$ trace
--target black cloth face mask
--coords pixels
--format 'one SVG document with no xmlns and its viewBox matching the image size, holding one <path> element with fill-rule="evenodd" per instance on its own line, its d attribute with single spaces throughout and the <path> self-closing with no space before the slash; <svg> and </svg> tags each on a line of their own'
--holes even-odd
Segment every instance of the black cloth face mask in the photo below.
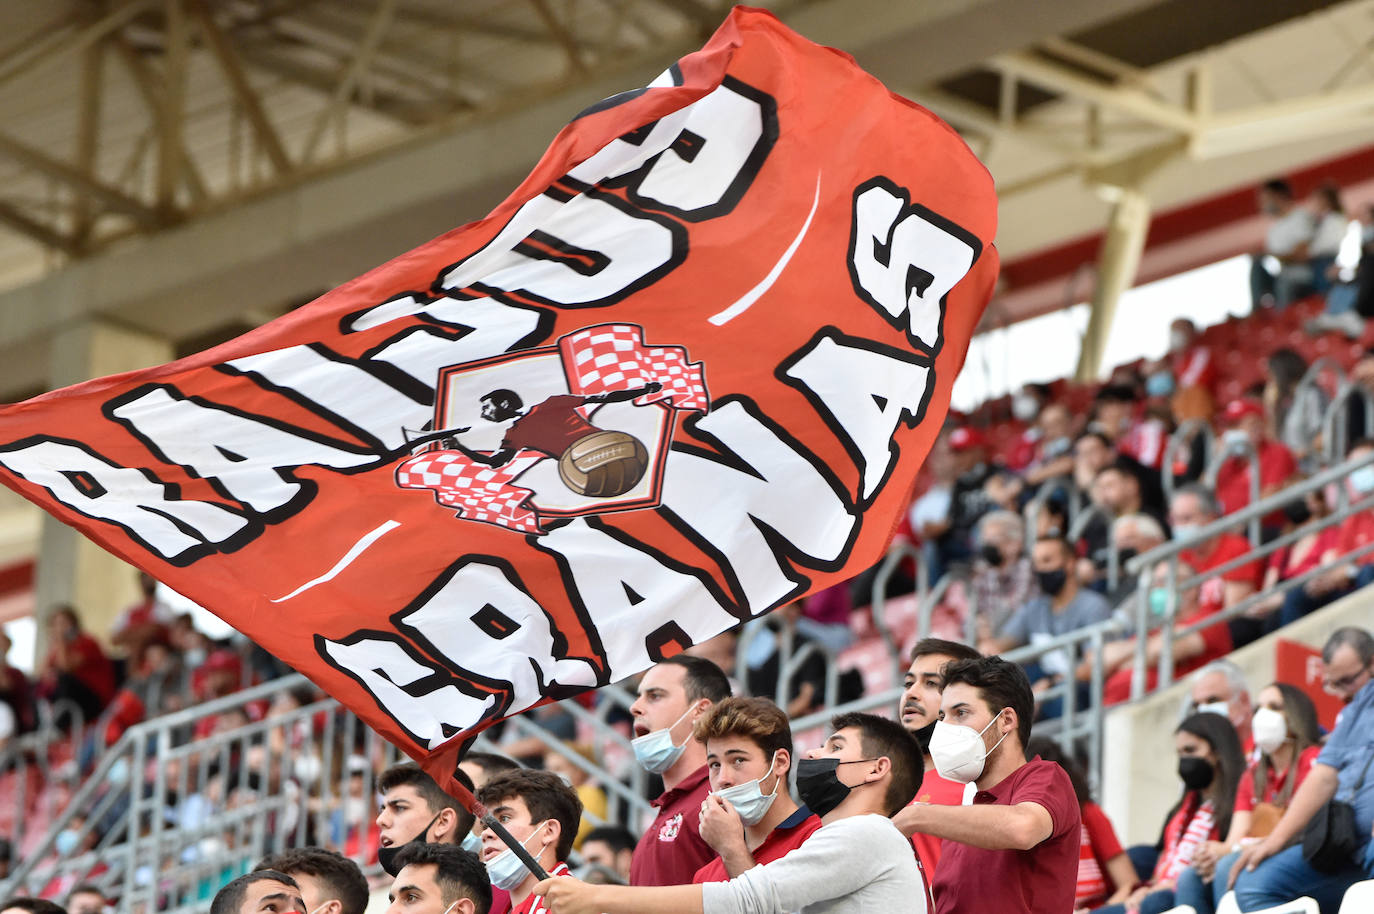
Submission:
<svg viewBox="0 0 1374 914">
<path fill-rule="evenodd" d="M 805 757 L 797 763 L 796 785 L 800 799 L 817 817 L 823 817 L 836 808 L 847 798 L 852 789 L 838 780 L 837 771 L 839 765 L 846 762 L 833 758 L 810 759 Z M 858 759 L 849 762 L 870 762 L 876 759 Z"/>
<path fill-rule="evenodd" d="M 395 866 L 396 858 L 404 848 L 413 845 L 422 845 L 428 843 L 427 837 L 429 830 L 437 821 L 442 812 L 433 818 L 417 836 L 404 844 L 382 847 L 378 848 L 378 861 L 384 871 L 394 878 L 399 872 L 399 868 Z"/>
<path fill-rule="evenodd" d="M 931 723 L 912 732 L 913 737 L 916 739 L 922 751 L 923 755 L 929 754 L 929 745 L 935 726 L 938 721 L 932 721 Z"/>
<path fill-rule="evenodd" d="M 987 543 L 982 546 L 980 552 L 982 558 L 993 568 L 999 568 L 1003 565 L 1004 560 L 999 548 L 991 543 Z"/>
<path fill-rule="evenodd" d="M 1214 782 L 1215 770 L 1211 762 L 1204 758 L 1193 756 L 1184 756 L 1179 759 L 1178 773 L 1186 788 L 1197 791 L 1204 790 Z"/>
<path fill-rule="evenodd" d="M 1038 585 L 1045 594 L 1052 597 L 1059 595 L 1065 588 L 1067 581 L 1067 569 L 1058 569 L 1050 571 L 1036 571 L 1035 575 Z"/>
</svg>

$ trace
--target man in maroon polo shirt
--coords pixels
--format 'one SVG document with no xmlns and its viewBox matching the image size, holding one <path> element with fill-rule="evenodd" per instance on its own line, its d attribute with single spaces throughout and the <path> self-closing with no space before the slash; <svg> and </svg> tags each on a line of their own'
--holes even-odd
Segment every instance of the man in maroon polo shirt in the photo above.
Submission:
<svg viewBox="0 0 1374 914">
<path fill-rule="evenodd" d="M 662 775 L 665 792 L 652 802 L 660 811 L 635 848 L 631 866 L 631 886 L 681 885 L 691 883 L 697 870 L 717 855 L 698 832 L 701 807 L 709 792 L 704 745 L 692 737 L 696 720 L 717 702 L 731 696 L 729 681 L 717 665 L 701 658 L 682 654 L 664 660 L 643 674 L 632 710 L 636 738 L 631 744 L 638 762 L 648 771 Z"/>
<path fill-rule="evenodd" d="M 943 668 L 944 688 L 941 699 L 941 718 L 930 737 L 929 752 L 942 777 L 975 784 L 977 791 L 970 806 L 914 805 L 902 812 L 916 830 L 942 838 L 942 853 L 933 884 L 936 914 L 1061 914 L 1073 910 L 1081 840 L 1080 811 L 1072 786 L 1063 769 L 1038 757 L 1028 762 L 1023 751 L 1031 730 L 1034 700 L 1027 677 L 1018 665 L 994 657 L 954 661 Z"/>
</svg>

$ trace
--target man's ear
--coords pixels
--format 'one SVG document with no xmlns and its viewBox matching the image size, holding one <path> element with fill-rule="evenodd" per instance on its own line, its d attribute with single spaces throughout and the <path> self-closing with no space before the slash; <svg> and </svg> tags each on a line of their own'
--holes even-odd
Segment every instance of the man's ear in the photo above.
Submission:
<svg viewBox="0 0 1374 914">
<path fill-rule="evenodd" d="M 473 900 L 465 896 L 459 898 L 450 908 L 451 914 L 475 914 L 475 904 Z"/>
<path fill-rule="evenodd" d="M 886 756 L 880 756 L 872 762 L 869 776 L 866 776 L 865 783 L 869 783 L 878 781 L 882 779 L 890 773 L 892 769 L 891 759 Z"/>
<path fill-rule="evenodd" d="M 455 833 L 457 821 L 457 812 L 451 807 L 445 807 L 439 813 L 433 826 L 429 829 L 429 833 L 436 843 L 441 843 L 440 839 L 447 837 L 456 837 L 461 840 Z"/>
<path fill-rule="evenodd" d="M 1019 731 L 1019 718 L 1015 709 L 1008 706 L 1005 710 L 998 728 L 1000 733 L 1004 735 Z"/>
<path fill-rule="evenodd" d="M 550 818 L 547 823 L 550 827 L 550 838 L 548 847 L 556 849 L 561 837 L 562 824 L 558 819 Z"/>
<path fill-rule="evenodd" d="M 786 749 L 777 749 L 775 760 L 771 768 L 772 772 L 782 777 L 784 773 L 791 770 L 792 764 L 792 760 L 791 753 Z"/>
</svg>

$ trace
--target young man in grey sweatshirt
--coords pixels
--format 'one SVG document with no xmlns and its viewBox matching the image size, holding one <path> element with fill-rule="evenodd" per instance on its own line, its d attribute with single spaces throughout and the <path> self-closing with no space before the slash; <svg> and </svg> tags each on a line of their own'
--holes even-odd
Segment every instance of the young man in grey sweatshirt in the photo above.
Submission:
<svg viewBox="0 0 1374 914">
<path fill-rule="evenodd" d="M 888 818 L 911 801 L 923 775 L 921 748 L 900 724 L 873 715 L 850 713 L 832 719 L 833 733 L 819 749 L 811 750 L 797 765 L 797 786 L 801 801 L 819 815 L 823 824 L 802 845 L 776 861 L 751 867 L 729 882 L 657 887 L 592 886 L 571 878 L 552 878 L 536 886 L 553 914 L 638 914 L 649 909 L 657 914 L 844 914 L 863 911 L 899 910 L 913 914 L 927 914 L 927 892 L 909 843 Z"/>
</svg>

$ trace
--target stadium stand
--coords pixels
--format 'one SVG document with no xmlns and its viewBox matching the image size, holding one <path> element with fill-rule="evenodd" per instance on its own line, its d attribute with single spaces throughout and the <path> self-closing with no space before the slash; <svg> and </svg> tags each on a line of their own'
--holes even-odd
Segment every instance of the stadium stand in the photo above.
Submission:
<svg viewBox="0 0 1374 914">
<path fill-rule="evenodd" d="M 1228 714 L 1225 699 L 1196 696 L 1194 675 L 1224 658 L 1243 670 L 1257 705 L 1264 686 L 1282 682 L 1308 697 L 1325 735 L 1336 730 L 1337 692 L 1373 694 L 1368 660 L 1333 680 L 1321 648 L 1341 626 L 1374 629 L 1374 327 L 1363 310 L 1374 291 L 1374 255 L 1349 275 L 1326 276 L 1333 250 L 1314 244 L 1305 259 L 1271 240 L 1268 253 L 1284 257 L 1281 289 L 1260 282 L 1253 312 L 1200 328 L 1179 320 L 1168 356 L 1115 366 L 1100 383 L 1057 377 L 987 401 L 966 415 L 951 415 L 911 496 L 912 511 L 885 558 L 869 572 L 692 649 L 722 666 L 736 692 L 766 696 L 788 711 L 797 747 L 818 745 L 837 711 L 896 713 L 912 646 L 930 636 L 974 645 L 990 641 L 1023 606 L 1049 620 L 1001 656 L 1028 669 L 1036 697 L 1035 737 L 1051 741 L 1081 769 L 1078 798 L 1099 797 L 1097 837 L 1115 830 L 1143 882 L 1170 892 L 1184 870 L 1201 877 L 1260 831 L 1232 835 L 1198 811 L 1215 799 L 1175 775 L 1171 742 L 1193 712 Z M 304 846 L 330 847 L 360 864 L 374 888 L 387 885 L 378 863 L 377 780 L 398 752 L 332 699 L 240 637 L 215 642 L 159 603 L 150 581 L 141 581 L 143 597 L 95 639 L 80 633 L 79 613 L 53 613 L 52 648 L 32 678 L 3 662 L 10 643 L 0 634 L 0 893 L 61 901 L 91 886 L 122 911 L 203 911 L 218 891 L 265 856 Z M 637 837 L 654 816 L 659 780 L 634 761 L 635 681 L 627 681 L 545 707 L 482 734 L 473 747 L 556 770 L 599 799 L 583 812 L 582 830 L 621 826 Z M 1248 722 L 1205 720 L 1203 729 L 1236 727 L 1247 758 L 1250 807 L 1280 805 L 1254 778 L 1301 777 L 1295 758 L 1280 764 Z M 1094 904 L 1128 902 L 1133 887 L 1111 883 L 1086 831 L 1079 883 Z M 1366 847 L 1362 880 L 1339 892 L 1341 914 L 1374 909 L 1374 847 Z M 1077 629 L 1056 626 L 1062 596 L 1082 590 L 1109 609 Z M 1069 541 L 1074 561 L 1043 568 L 1034 546 L 1050 537 Z M 1311 223 L 1311 240 L 1339 209 L 1328 192 L 1319 211 L 1283 210 Z M 1236 896 L 1207 890 L 1207 899 L 1173 912 L 1236 911 Z M 1157 837 L 1168 848 L 1162 870 L 1144 860 Z M 1296 897 L 1271 912 L 1318 910 L 1311 898 Z"/>
</svg>

